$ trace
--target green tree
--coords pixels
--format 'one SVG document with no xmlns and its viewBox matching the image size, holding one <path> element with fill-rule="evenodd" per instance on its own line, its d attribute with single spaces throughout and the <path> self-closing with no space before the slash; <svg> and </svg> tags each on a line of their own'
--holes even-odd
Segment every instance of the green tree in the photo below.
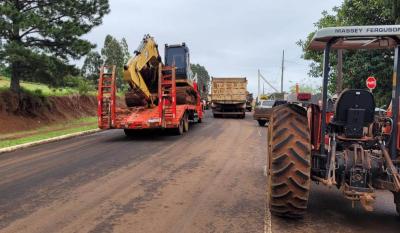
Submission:
<svg viewBox="0 0 400 233">
<path fill-rule="evenodd" d="M 7 76 L 11 75 L 9 74 L 9 70 L 8 70 L 6 65 L 0 62 L 0 76 Z"/>
<path fill-rule="evenodd" d="M 391 8 L 392 15 L 395 20 L 396 24 L 400 24 L 400 0 L 386 0 L 386 4 L 387 3 L 389 8 Z"/>
<path fill-rule="evenodd" d="M 300 85 L 299 86 L 299 92 L 306 93 L 310 93 L 315 94 L 321 91 L 317 88 L 312 87 L 311 85 L 302 84 Z M 295 93 L 296 91 L 296 85 L 294 85 L 290 87 L 290 93 Z"/>
<path fill-rule="evenodd" d="M 392 74 L 393 58 L 393 51 L 389 50 L 383 50 L 353 51 L 349 50 L 344 52 L 343 69 L 343 74 L 344 88 L 365 88 L 365 79 L 369 76 L 375 76 L 378 80 L 378 86 L 375 92 L 375 98 L 378 105 L 388 104 L 390 97 L 390 85 Z M 387 25 L 394 24 L 397 19 L 391 5 L 388 4 L 388 0 L 345 0 L 340 7 L 334 8 L 332 14 L 328 14 L 325 10 L 322 14 L 322 18 L 315 24 L 316 30 L 324 27 L 335 26 L 366 25 Z M 310 42 L 315 32 L 311 32 L 305 41 L 299 41 L 298 44 L 302 47 L 304 52 L 302 57 L 307 60 L 311 60 L 309 76 L 313 77 L 322 77 L 322 52 L 311 51 L 307 49 Z M 335 52 L 331 54 L 331 66 L 329 90 L 332 94 L 335 90 L 336 76 L 336 65 L 337 61 Z M 390 0 L 389 4 L 394 4 L 394 0 Z"/>
<path fill-rule="evenodd" d="M 100 72 L 99 68 L 104 64 L 103 60 L 100 54 L 96 51 L 92 51 L 87 54 L 82 67 L 81 71 L 81 75 L 92 82 L 96 84 L 99 77 L 99 72 Z"/>
<path fill-rule="evenodd" d="M 39 54 L 31 53 L 31 56 L 27 57 L 26 61 L 21 67 L 20 76 L 23 80 L 48 84 L 49 86 L 56 87 L 65 86 L 65 77 L 69 75 L 79 75 L 79 71 L 74 65 L 70 65 L 63 60 L 53 56 L 48 56 L 44 54 Z"/>
<path fill-rule="evenodd" d="M 11 82 L 10 89 L 16 92 L 20 92 L 20 79 L 22 70 L 21 68 L 27 60 L 27 55 L 32 51 L 54 56 L 61 59 L 67 60 L 69 57 L 77 59 L 89 52 L 94 46 L 89 41 L 79 38 L 83 35 L 89 32 L 94 27 L 101 24 L 103 16 L 109 12 L 109 5 L 108 0 L 65 0 L 61 1 L 47 0 L 4 0 L 0 2 L 0 41 L 5 42 L 0 48 L 0 59 L 5 61 L 10 64 L 11 76 Z"/>
<path fill-rule="evenodd" d="M 210 83 L 210 77 L 205 67 L 199 64 L 191 64 L 191 69 L 194 75 L 195 74 L 196 75 L 197 73 L 197 82 L 200 90 L 200 94 L 202 98 L 207 98 L 207 94 L 209 93 Z"/>
<path fill-rule="evenodd" d="M 107 35 L 105 39 L 103 49 L 102 47 L 101 54 L 102 56 L 104 61 L 104 65 L 108 66 L 112 66 L 115 65 L 116 67 L 116 71 L 117 87 L 120 88 L 123 86 L 123 77 L 124 55 L 123 47 L 121 45 L 119 41 L 110 35 Z"/>
<path fill-rule="evenodd" d="M 131 55 L 129 51 L 129 47 L 127 42 L 125 38 L 122 38 L 121 42 L 120 43 L 122 50 L 124 58 L 124 64 L 126 64 L 129 60 L 131 57 Z"/>
</svg>

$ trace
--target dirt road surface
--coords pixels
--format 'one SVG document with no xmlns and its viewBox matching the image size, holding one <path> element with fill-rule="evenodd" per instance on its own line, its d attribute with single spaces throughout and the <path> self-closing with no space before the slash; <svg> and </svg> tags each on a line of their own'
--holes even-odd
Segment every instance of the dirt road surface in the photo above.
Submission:
<svg viewBox="0 0 400 233">
<path fill-rule="evenodd" d="M 126 138 L 122 131 L 107 131 L 96 134 L 44 145 L 0 155 L 0 232 L 145 232 L 174 232 L 194 233 L 199 232 L 295 232 L 400 232 L 400 220 L 396 215 L 391 193 L 384 193 L 378 199 L 375 212 L 367 213 L 358 206 L 353 209 L 348 201 L 344 200 L 338 191 L 313 184 L 308 213 L 303 220 L 290 221 L 270 216 L 266 204 L 264 167 L 266 163 L 266 128 L 257 126 L 249 114 L 245 120 L 233 119 L 214 119 L 208 116 L 202 124 L 193 126 L 185 136 L 150 135 L 141 135 L 131 139 Z"/>
</svg>

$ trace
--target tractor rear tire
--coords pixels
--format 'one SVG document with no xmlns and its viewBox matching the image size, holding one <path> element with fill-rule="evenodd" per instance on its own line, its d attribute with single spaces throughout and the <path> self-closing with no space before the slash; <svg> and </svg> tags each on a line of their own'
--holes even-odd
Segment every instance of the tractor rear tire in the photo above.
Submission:
<svg viewBox="0 0 400 233">
<path fill-rule="evenodd" d="M 268 157 L 269 169 L 268 186 L 267 184 L 270 210 L 274 215 L 291 218 L 301 218 L 305 213 L 307 208 L 311 182 L 310 176 L 311 170 L 311 143 L 307 117 L 304 109 L 298 106 L 290 105 L 282 105 L 274 108 L 268 129 L 269 131 L 268 136 L 269 146 Z"/>
</svg>

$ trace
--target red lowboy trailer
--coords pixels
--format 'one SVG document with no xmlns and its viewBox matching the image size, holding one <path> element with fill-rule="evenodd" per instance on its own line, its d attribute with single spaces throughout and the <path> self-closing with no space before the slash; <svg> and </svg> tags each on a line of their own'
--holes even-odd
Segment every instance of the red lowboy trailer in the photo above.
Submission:
<svg viewBox="0 0 400 233">
<path fill-rule="evenodd" d="M 150 129 L 172 129 L 174 133 L 180 135 L 189 130 L 189 123 L 201 123 L 203 116 L 203 110 L 197 85 L 196 82 L 192 84 L 185 80 L 176 80 L 176 67 L 166 66 L 160 64 L 159 73 L 158 88 L 157 105 L 153 104 L 149 106 L 121 107 L 117 107 L 116 102 L 116 92 L 115 67 L 102 67 L 98 87 L 98 125 L 100 129 L 124 129 L 126 135 L 128 136 L 137 130 Z M 196 104 L 177 104 L 176 90 L 177 84 L 180 86 L 190 86 L 197 95 Z"/>
</svg>

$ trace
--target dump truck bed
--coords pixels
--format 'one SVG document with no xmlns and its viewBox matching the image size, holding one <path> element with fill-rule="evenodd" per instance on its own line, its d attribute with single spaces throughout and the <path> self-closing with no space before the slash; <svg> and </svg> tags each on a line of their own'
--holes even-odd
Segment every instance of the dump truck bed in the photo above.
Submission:
<svg viewBox="0 0 400 233">
<path fill-rule="evenodd" d="M 218 78 L 212 77 L 212 92 L 211 97 L 212 101 L 211 106 L 215 117 L 227 115 L 234 115 L 241 116 L 241 118 L 245 118 L 245 114 L 247 95 L 247 81 L 245 77 Z"/>
<path fill-rule="evenodd" d="M 245 103 L 247 95 L 247 82 L 246 78 L 216 78 L 212 77 L 212 93 L 211 97 L 213 102 L 218 103 L 234 104 L 239 103 Z"/>
</svg>

